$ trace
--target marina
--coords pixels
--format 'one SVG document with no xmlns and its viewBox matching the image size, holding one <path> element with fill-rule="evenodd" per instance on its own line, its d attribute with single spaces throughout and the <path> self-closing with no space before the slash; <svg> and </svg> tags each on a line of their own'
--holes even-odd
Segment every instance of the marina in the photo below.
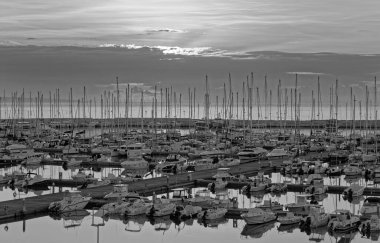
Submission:
<svg viewBox="0 0 380 243">
<path fill-rule="evenodd" d="M 380 133 L 378 77 L 380 73 L 379 18 L 380 1 L 376 0 L 354 1 L 241 0 L 237 1 L 211 0 L 74 1 L 14 0 L 0 3 L 0 242 L 19 243 L 109 243 L 133 242 L 144 243 L 173 243 L 282 242 L 361 243 L 380 242 Z"/>
</svg>

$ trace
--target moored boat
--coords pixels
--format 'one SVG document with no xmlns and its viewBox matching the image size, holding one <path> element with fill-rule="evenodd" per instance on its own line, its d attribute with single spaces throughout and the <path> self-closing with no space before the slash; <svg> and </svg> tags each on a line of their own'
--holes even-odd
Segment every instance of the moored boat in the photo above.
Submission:
<svg viewBox="0 0 380 243">
<path fill-rule="evenodd" d="M 259 208 L 252 208 L 248 210 L 248 212 L 241 214 L 241 216 L 246 223 L 249 224 L 261 224 L 276 220 L 276 214 L 270 211 L 265 211 Z"/>
</svg>

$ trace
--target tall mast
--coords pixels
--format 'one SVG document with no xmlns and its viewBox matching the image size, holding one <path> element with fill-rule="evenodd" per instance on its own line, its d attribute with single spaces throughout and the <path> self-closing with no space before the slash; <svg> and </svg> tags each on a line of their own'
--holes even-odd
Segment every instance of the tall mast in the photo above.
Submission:
<svg viewBox="0 0 380 243">
<path fill-rule="evenodd" d="M 297 111 L 297 97 L 298 99 L 297 94 L 298 79 L 298 75 L 296 73 L 295 80 L 295 92 L 294 90 L 295 98 L 294 102 L 295 104 L 294 103 L 295 109 L 295 135 L 297 138 L 297 118 L 298 120 Z"/>
<path fill-rule="evenodd" d="M 335 109 L 336 127 L 336 132 L 338 132 L 338 106 L 339 108 L 338 101 L 338 79 L 336 79 L 335 95 L 336 96 Z"/>
<path fill-rule="evenodd" d="M 267 94 L 268 96 L 267 91 L 267 75 L 265 75 L 265 79 L 264 90 L 265 94 L 264 92 L 264 104 L 265 102 L 264 107 L 265 105 L 264 110 L 264 114 L 265 112 L 264 119 L 266 120 L 268 119 L 267 114 Z"/>
<path fill-rule="evenodd" d="M 374 127 L 375 135 L 375 154 L 377 155 L 377 134 L 376 136 L 377 130 L 377 84 L 376 75 L 374 78 L 374 114 L 375 118 L 374 121 L 375 119 L 374 125 L 375 123 Z M 377 161 L 377 156 L 376 157 L 376 163 Z"/>
<path fill-rule="evenodd" d="M 120 100 L 119 85 L 118 77 L 116 77 L 117 94 L 117 129 L 119 132 L 120 126 L 119 122 L 120 114 Z"/>
</svg>

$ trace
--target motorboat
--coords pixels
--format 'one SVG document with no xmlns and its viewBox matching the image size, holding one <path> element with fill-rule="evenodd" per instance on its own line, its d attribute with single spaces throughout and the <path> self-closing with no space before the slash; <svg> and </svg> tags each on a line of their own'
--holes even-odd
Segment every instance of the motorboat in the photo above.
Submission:
<svg viewBox="0 0 380 243">
<path fill-rule="evenodd" d="M 370 219 L 362 223 L 361 226 L 366 228 L 367 231 L 369 225 L 369 231 L 372 233 L 376 232 L 380 232 L 380 220 L 378 215 L 372 215 Z"/>
<path fill-rule="evenodd" d="M 40 165 L 42 161 L 44 154 L 45 153 L 36 153 L 32 154 L 28 157 L 22 162 L 21 161 L 21 165 L 26 166 L 36 165 Z"/>
<path fill-rule="evenodd" d="M 293 212 L 287 212 L 286 215 L 277 217 L 277 221 L 282 225 L 288 225 L 297 224 L 301 221 L 302 217 L 300 216 L 295 216 Z"/>
<path fill-rule="evenodd" d="M 276 201 L 268 200 L 264 200 L 263 203 L 264 204 L 258 205 L 255 207 L 258 208 L 265 210 L 273 210 L 271 211 L 283 210 L 283 205 Z"/>
<path fill-rule="evenodd" d="M 99 187 L 106 186 L 111 184 L 111 181 L 109 180 L 95 180 L 88 183 L 89 182 L 84 182 L 83 185 L 77 187 L 77 189 L 87 189 Z"/>
<path fill-rule="evenodd" d="M 287 184 L 285 183 L 271 183 L 271 185 L 266 189 L 268 192 L 275 193 L 282 193 L 287 191 Z"/>
<path fill-rule="evenodd" d="M 326 193 L 328 189 L 328 186 L 324 185 L 324 181 L 323 178 L 319 177 L 320 178 L 314 178 L 310 180 L 309 185 L 309 186 L 305 188 L 305 192 L 312 195 L 318 195 Z M 309 177 L 312 176 L 311 174 Z M 320 174 L 315 174 L 318 175 Z"/>
<path fill-rule="evenodd" d="M 380 215 L 380 198 L 378 197 L 367 197 L 364 201 L 363 205 L 360 210 L 360 213 L 364 216 L 373 214 L 377 214 Z"/>
<path fill-rule="evenodd" d="M 333 167 L 329 167 L 327 171 L 326 170 L 327 175 L 332 176 L 339 176 L 341 175 L 343 171 L 342 168 L 338 167 L 340 166 L 337 166 Z"/>
<path fill-rule="evenodd" d="M 144 214 L 146 214 L 148 210 L 150 210 L 153 204 L 151 201 L 146 198 L 140 197 L 142 198 L 137 198 L 133 200 L 134 199 L 129 199 L 129 200 L 131 203 L 127 205 L 128 206 L 122 208 L 120 212 L 121 216 L 134 216 Z"/>
<path fill-rule="evenodd" d="M 189 162 L 184 165 L 186 167 L 185 170 L 188 171 L 199 171 L 211 169 L 215 169 L 219 167 L 220 165 L 217 160 L 217 158 L 213 159 L 214 158 L 202 158 L 204 159 L 199 159 Z"/>
<path fill-rule="evenodd" d="M 215 198 L 211 201 L 211 205 L 214 207 L 218 207 L 221 208 L 221 207 L 225 208 L 229 208 L 233 206 L 233 201 L 236 200 L 234 201 L 238 200 L 236 198 L 230 199 L 229 196 L 228 191 L 219 191 L 221 192 L 217 192 Z"/>
<path fill-rule="evenodd" d="M 229 157 L 227 158 L 222 159 L 218 162 L 221 167 L 228 167 L 235 166 L 240 164 L 240 159 L 237 159 Z"/>
<path fill-rule="evenodd" d="M 78 173 L 72 175 L 72 179 L 75 181 L 79 181 L 81 182 L 97 180 L 98 179 L 94 178 L 94 175 L 92 174 L 86 174 L 83 170 L 79 170 Z"/>
<path fill-rule="evenodd" d="M 272 162 L 274 162 L 278 161 L 283 162 L 285 160 L 289 159 L 291 156 L 282 148 L 278 148 L 274 149 L 266 155 L 267 159 Z"/>
<path fill-rule="evenodd" d="M 0 184 L 13 184 L 18 181 L 22 181 L 26 178 L 27 174 L 21 171 L 16 170 L 11 173 L 5 173 L 5 174 L 0 176 Z"/>
<path fill-rule="evenodd" d="M 189 192 L 189 188 L 175 188 L 171 191 L 173 191 L 172 198 L 169 200 L 172 202 L 177 202 L 181 201 L 182 202 L 186 202 L 184 201 L 190 198 Z"/>
<path fill-rule="evenodd" d="M 340 232 L 345 232 L 357 229 L 361 223 L 359 217 L 353 215 L 347 210 L 336 210 L 334 213 L 338 215 L 336 217 L 331 219 L 328 224 L 328 228 L 333 231 Z"/>
<path fill-rule="evenodd" d="M 117 184 L 124 183 L 124 184 L 136 181 L 142 179 L 132 176 L 121 176 L 123 175 L 116 176 L 112 173 L 109 173 L 106 177 L 102 177 L 102 180 L 107 180 L 111 181 L 111 184 Z"/>
<path fill-rule="evenodd" d="M 176 206 L 177 205 L 173 203 L 168 199 L 161 198 L 159 199 L 155 199 L 153 205 L 146 211 L 146 215 L 150 217 L 159 217 L 169 215 L 174 212 Z"/>
<path fill-rule="evenodd" d="M 129 201 L 124 200 L 120 198 L 120 199 L 115 202 L 113 202 L 107 203 L 100 207 L 96 213 L 95 212 L 95 216 L 102 217 L 109 215 L 116 214 L 120 214 L 123 208 L 124 208 L 131 204 L 130 203 Z"/>
<path fill-rule="evenodd" d="M 362 196 L 365 188 L 364 186 L 360 186 L 359 184 L 355 183 L 353 184 L 352 184 L 347 188 L 343 191 L 343 196 L 347 198 L 359 197 Z"/>
<path fill-rule="evenodd" d="M 301 211 L 304 212 L 308 212 L 310 208 L 311 204 L 307 201 L 308 195 L 297 195 L 295 203 L 286 204 L 285 206 L 289 211 L 293 212 L 297 212 Z"/>
<path fill-rule="evenodd" d="M 194 197 L 187 199 L 187 202 L 194 206 L 196 206 L 207 207 L 211 205 L 213 200 L 215 200 L 209 195 L 211 194 L 210 190 L 206 189 L 201 189 L 203 190 L 199 190 L 195 193 Z"/>
<path fill-rule="evenodd" d="M 182 170 L 186 169 L 184 168 L 187 163 L 187 159 L 183 157 L 179 154 L 169 154 L 166 159 L 157 164 L 155 168 L 157 171 L 161 171 L 167 173 L 173 172 L 179 168 L 183 168 Z"/>
<path fill-rule="evenodd" d="M 276 214 L 270 211 L 265 211 L 259 208 L 250 208 L 248 211 L 248 212 L 241 214 L 241 216 L 246 223 L 249 224 L 261 224 L 276 220 L 277 217 Z"/>
<path fill-rule="evenodd" d="M 140 157 L 144 155 L 147 155 L 151 154 L 152 150 L 147 147 L 146 144 L 142 143 L 134 143 L 126 146 L 127 154 L 128 157 Z"/>
<path fill-rule="evenodd" d="M 236 178 L 229 173 L 229 168 L 219 168 L 218 167 L 217 172 L 213 177 L 215 180 L 216 181 L 208 184 L 208 189 L 211 189 L 209 190 L 214 191 L 218 189 L 224 189 L 227 185 L 229 180 L 234 180 L 232 179 Z"/>
<path fill-rule="evenodd" d="M 105 199 L 116 198 L 124 198 L 130 196 L 138 196 L 138 194 L 133 192 L 129 192 L 127 184 L 118 184 L 113 186 L 113 191 L 104 196 Z"/>
<path fill-rule="evenodd" d="M 310 212 L 308 216 L 304 218 L 301 219 L 301 227 L 315 228 L 324 226 L 328 224 L 330 219 L 331 218 L 329 214 L 327 214 L 322 206 L 315 205 L 311 207 L 310 208 Z"/>
<path fill-rule="evenodd" d="M 245 148 L 243 149 L 237 154 L 241 163 L 246 163 L 250 162 L 257 161 L 260 159 L 264 159 L 266 154 L 268 153 L 268 151 L 260 147 L 256 147 L 252 148 Z"/>
<path fill-rule="evenodd" d="M 241 189 L 246 193 L 263 191 L 268 187 L 271 182 L 270 178 L 266 178 L 262 172 L 259 172 L 257 176 L 253 178 L 252 177 L 252 182 L 251 182 L 246 186 L 245 186 Z"/>
<path fill-rule="evenodd" d="M 147 161 L 142 157 L 136 157 L 128 156 L 128 158 L 122 162 L 121 161 L 121 165 L 124 169 L 129 170 L 137 170 L 148 169 L 149 165 Z"/>
<path fill-rule="evenodd" d="M 208 184 L 207 188 L 211 190 L 212 191 L 223 189 L 227 186 L 228 182 L 228 181 L 222 179 L 224 178 L 216 178 L 214 182 Z"/>
<path fill-rule="evenodd" d="M 228 209 L 224 208 L 213 207 L 199 213 L 197 217 L 203 220 L 213 220 L 221 218 L 223 218 L 227 212 L 227 210 Z"/>
<path fill-rule="evenodd" d="M 37 185 L 40 184 L 40 185 L 48 180 L 49 179 L 44 178 L 40 175 L 35 175 L 32 177 L 30 173 L 29 175 L 24 178 L 24 180 L 15 181 L 14 186 L 19 187 L 32 187 Z"/>
<path fill-rule="evenodd" d="M 56 212 L 66 212 L 71 211 L 84 209 L 91 199 L 91 197 L 87 197 L 83 196 L 79 193 L 69 193 L 69 195 L 65 196 L 61 201 L 53 202 L 49 205 L 49 211 Z"/>
<path fill-rule="evenodd" d="M 186 205 L 187 206 L 177 205 L 175 210 L 172 214 L 171 217 L 174 219 L 186 219 L 191 218 L 198 215 L 198 213 L 202 212 L 202 207 L 198 206 Z"/>
<path fill-rule="evenodd" d="M 347 176 L 363 175 L 362 174 L 363 171 L 360 164 L 358 163 L 350 163 L 348 166 L 343 169 L 343 173 Z"/>
<path fill-rule="evenodd" d="M 111 152 L 111 157 L 126 156 L 128 155 L 128 146 L 126 145 L 119 145 L 121 146 L 112 149 Z"/>
</svg>

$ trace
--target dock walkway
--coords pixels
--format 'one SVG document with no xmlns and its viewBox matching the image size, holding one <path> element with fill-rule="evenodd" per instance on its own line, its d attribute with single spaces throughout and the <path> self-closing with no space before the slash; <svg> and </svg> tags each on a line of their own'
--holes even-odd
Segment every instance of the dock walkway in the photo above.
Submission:
<svg viewBox="0 0 380 243">
<path fill-rule="evenodd" d="M 60 192 L 51 194 L 31 197 L 23 199 L 17 199 L 0 202 L 0 222 L 16 221 L 25 218 L 31 217 L 34 215 L 40 215 L 45 212 L 46 214 L 49 204 L 52 202 L 61 200 L 64 196 L 66 192 Z M 171 175 L 160 177 L 137 181 L 129 184 L 129 190 L 138 192 L 142 195 L 147 195 L 152 192 L 161 193 L 165 193 L 169 190 L 175 188 L 187 186 L 194 186 L 195 181 L 201 179 L 207 179 L 212 177 L 216 173 L 217 169 L 213 169 L 209 170 L 187 173 L 180 173 L 176 175 Z M 259 163 L 256 162 L 252 163 L 247 163 L 231 167 L 230 173 L 234 175 L 244 174 L 249 176 L 257 173 L 261 169 Z M 81 191 L 83 195 L 88 195 L 95 199 L 100 199 L 113 190 L 113 186 L 111 185 L 93 188 L 83 189 Z M 71 180 L 48 180 L 48 185 L 52 185 L 54 181 L 55 186 L 59 185 L 74 186 L 81 185 Z M 265 171 L 272 171 L 271 167 L 265 167 Z M 273 166 L 280 166 L 280 161 L 279 163 Z"/>
</svg>

